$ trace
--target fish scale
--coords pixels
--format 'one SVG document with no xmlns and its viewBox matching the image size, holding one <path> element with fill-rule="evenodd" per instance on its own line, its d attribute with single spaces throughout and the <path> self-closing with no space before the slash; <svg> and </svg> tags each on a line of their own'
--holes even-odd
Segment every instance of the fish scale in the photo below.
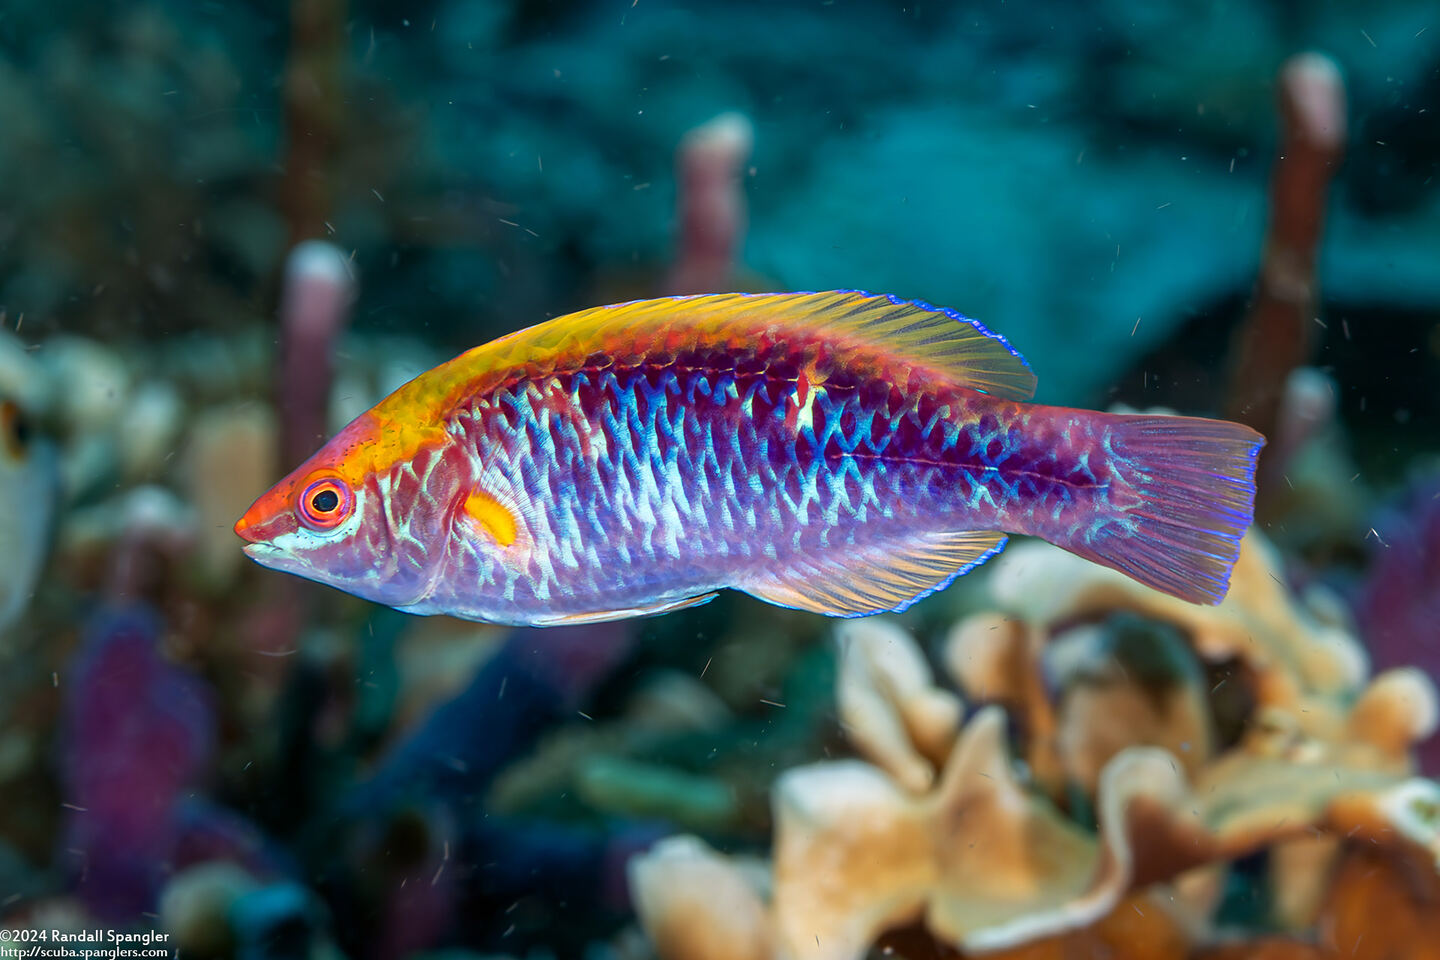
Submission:
<svg viewBox="0 0 1440 960">
<path fill-rule="evenodd" d="M 855 385 L 819 386 L 801 398 L 793 372 L 799 357 L 726 354 L 709 361 L 695 356 L 663 365 L 608 369 L 597 378 L 585 370 L 508 384 L 474 403 L 463 423 L 476 474 L 488 471 L 496 491 L 513 501 L 549 504 L 532 530 L 534 550 L 552 562 L 533 561 L 523 575 L 506 578 L 494 560 L 469 552 L 465 559 L 483 583 L 505 581 L 507 597 L 517 610 L 542 599 L 564 613 L 564 597 L 587 597 L 603 575 L 616 602 L 636 602 L 656 594 L 686 596 L 723 586 L 709 556 L 779 559 L 783 551 L 852 546 L 941 511 L 955 513 L 960 491 L 972 491 L 957 529 L 998 527 L 1020 497 L 1020 479 L 1009 479 L 1001 466 L 1018 455 L 1015 441 L 1024 437 L 991 414 L 961 426 L 945 412 L 987 399 L 956 390 L 942 397 L 866 394 Z M 671 563 L 662 576 L 650 567 L 631 576 L 577 561 L 601 530 L 626 567 L 637 558 Z M 787 414 L 808 404 L 814 418 L 793 433 L 786 429 Z M 514 415 L 492 419 L 485 414 L 498 407 Z M 1022 480 L 1038 495 L 1039 481 L 1027 476 Z M 1070 500 L 1068 487 L 1056 484 L 1061 499 Z M 736 480 L 755 475 L 756 485 Z"/>
</svg>

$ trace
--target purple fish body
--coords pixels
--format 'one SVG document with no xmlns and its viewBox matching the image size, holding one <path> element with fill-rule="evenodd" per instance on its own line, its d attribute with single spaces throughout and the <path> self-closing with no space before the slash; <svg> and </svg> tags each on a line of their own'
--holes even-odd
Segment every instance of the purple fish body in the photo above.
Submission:
<svg viewBox="0 0 1440 960">
<path fill-rule="evenodd" d="M 736 587 L 782 605 L 849 617 L 905 608 L 1001 550 L 1005 531 L 1039 536 L 1188 599 L 1219 601 L 1250 517 L 1258 435 L 1239 425 L 1200 419 L 1106 414 L 1023 403 L 1034 383 L 1028 368 L 1003 340 L 960 316 L 925 305 L 857 293 L 679 298 L 589 311 L 504 338 L 423 376 L 390 399 L 388 416 L 432 416 L 435 436 L 378 468 L 354 469 L 374 424 L 355 424 L 278 488 L 282 498 L 328 474 L 381 504 L 405 587 L 387 594 L 379 583 L 368 594 L 406 610 L 512 623 L 565 623 L 653 613 L 702 602 L 722 588 Z M 262 499 L 237 529 L 250 540 L 276 510 Z"/>
</svg>

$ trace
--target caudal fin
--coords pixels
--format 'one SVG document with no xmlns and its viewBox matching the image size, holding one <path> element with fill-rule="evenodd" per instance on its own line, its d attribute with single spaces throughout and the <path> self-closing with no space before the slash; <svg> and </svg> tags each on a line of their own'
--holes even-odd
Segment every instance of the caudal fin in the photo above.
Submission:
<svg viewBox="0 0 1440 960">
<path fill-rule="evenodd" d="M 1125 523 L 1106 525 L 1088 542 L 1064 544 L 1071 551 L 1120 571 L 1146 585 L 1192 602 L 1217 604 L 1225 597 L 1243 534 L 1253 521 L 1255 460 L 1265 441 L 1260 434 L 1242 425 L 1225 421 L 1172 416 L 1116 415 L 1110 435 L 1109 452 L 1113 468 L 1128 489 L 1117 493 L 1114 502 Z"/>
</svg>

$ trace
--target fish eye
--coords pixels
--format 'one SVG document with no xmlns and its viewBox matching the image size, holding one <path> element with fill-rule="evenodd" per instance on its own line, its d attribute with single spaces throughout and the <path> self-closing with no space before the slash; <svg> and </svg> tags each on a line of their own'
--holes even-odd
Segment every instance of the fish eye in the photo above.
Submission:
<svg viewBox="0 0 1440 960">
<path fill-rule="evenodd" d="M 312 529 L 322 531 L 333 529 L 346 519 L 354 509 L 354 497 L 349 485 L 339 478 L 322 478 L 309 483 L 301 493 L 298 504 L 298 513 L 303 523 Z"/>
</svg>

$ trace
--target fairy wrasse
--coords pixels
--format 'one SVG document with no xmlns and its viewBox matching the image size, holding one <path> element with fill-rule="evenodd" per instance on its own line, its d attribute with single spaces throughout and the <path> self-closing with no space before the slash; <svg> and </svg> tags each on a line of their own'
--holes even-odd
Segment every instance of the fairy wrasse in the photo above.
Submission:
<svg viewBox="0 0 1440 960">
<path fill-rule="evenodd" d="M 1008 532 L 1037 536 L 1186 601 L 1218 603 L 1226 592 L 1240 537 L 1252 520 L 1255 460 L 1264 438 L 1242 425 L 1207 419 L 1102 413 L 1026 403 L 1036 381 L 1026 362 L 1001 337 L 948 309 L 859 292 L 672 297 L 597 308 L 554 319 L 475 348 L 409 382 L 351 424 L 253 505 L 235 527 L 252 559 L 405 611 L 513 624 L 564 624 L 654 614 L 705 602 L 720 588 L 735 588 L 776 604 L 840 617 L 902 610 L 999 552 Z"/>
</svg>

